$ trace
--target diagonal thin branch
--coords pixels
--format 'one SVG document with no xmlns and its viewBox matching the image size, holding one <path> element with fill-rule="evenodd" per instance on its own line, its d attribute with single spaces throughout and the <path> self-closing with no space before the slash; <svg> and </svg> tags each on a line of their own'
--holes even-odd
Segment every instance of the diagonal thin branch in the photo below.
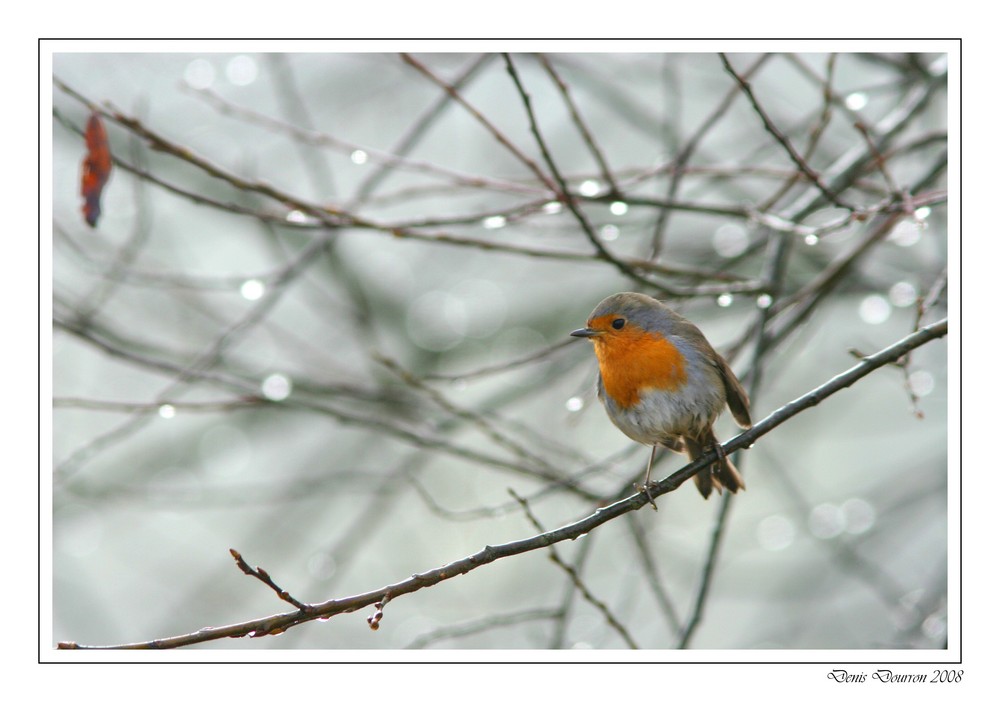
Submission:
<svg viewBox="0 0 1000 702">
<path fill-rule="evenodd" d="M 488 616 L 477 620 L 456 625 L 443 627 L 430 633 L 418 637 L 411 641 L 405 648 L 410 649 L 423 649 L 438 641 L 465 637 L 486 631 L 490 631 L 504 627 L 514 626 L 522 623 L 559 618 L 560 612 L 558 608 L 540 608 L 519 611 L 508 614 Z"/>
<path fill-rule="evenodd" d="M 271 577 L 263 568 L 250 566 L 239 552 L 231 548 L 230 553 L 235 560 L 238 568 L 245 574 L 259 580 L 270 588 L 275 591 L 279 598 L 291 604 L 296 607 L 301 611 L 307 613 L 311 610 L 311 606 L 303 603 L 298 600 L 288 592 L 277 585 Z"/>
</svg>

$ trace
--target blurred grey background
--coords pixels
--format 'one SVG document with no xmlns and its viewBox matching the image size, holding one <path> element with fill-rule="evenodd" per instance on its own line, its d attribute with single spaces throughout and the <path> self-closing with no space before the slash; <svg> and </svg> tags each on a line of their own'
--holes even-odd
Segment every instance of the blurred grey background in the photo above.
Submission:
<svg viewBox="0 0 1000 702">
<path fill-rule="evenodd" d="M 67 53 L 54 55 L 53 204 L 54 305 L 53 643 L 115 644 L 168 637 L 290 610 L 272 591 L 237 570 L 227 550 L 233 547 L 301 601 L 316 602 L 373 590 L 497 544 L 538 533 L 510 491 L 528 500 L 533 516 L 551 530 L 631 491 L 649 455 L 612 427 L 595 396 L 596 364 L 589 344 L 567 337 L 607 293 L 636 288 L 672 301 L 745 376 L 757 365 L 753 410 L 757 420 L 947 312 L 947 64 L 939 54 L 729 54 L 773 126 L 850 209 L 830 203 L 791 158 L 716 54 L 514 54 L 512 61 L 545 144 L 599 245 L 632 267 L 633 278 L 598 256 L 581 223 L 528 164 L 554 179 L 531 129 L 525 102 L 500 55 L 290 54 Z M 891 649 L 947 647 L 947 339 L 919 348 L 904 366 L 884 367 L 764 436 L 739 459 L 749 487 L 727 507 L 719 552 L 710 555 L 722 500 L 704 501 L 690 485 L 555 551 L 574 568 L 587 594 L 541 551 L 503 560 L 389 603 L 379 632 L 369 631 L 366 610 L 296 627 L 282 636 L 209 642 L 204 648 L 522 648 Z M 101 108 L 116 162 L 94 230 L 80 214 L 79 182 L 89 104 Z M 781 238 L 787 251 L 773 288 L 764 284 Z M 763 310 L 776 339 L 763 349 L 754 336 Z M 655 468 L 660 479 L 687 462 L 669 454 Z M 722 439 L 737 431 L 727 414 L 716 427 Z"/>
</svg>

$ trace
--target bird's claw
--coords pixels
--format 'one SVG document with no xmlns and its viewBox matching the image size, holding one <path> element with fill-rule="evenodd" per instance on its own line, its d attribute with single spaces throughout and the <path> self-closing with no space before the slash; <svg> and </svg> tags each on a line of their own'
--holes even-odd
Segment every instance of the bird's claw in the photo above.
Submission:
<svg viewBox="0 0 1000 702">
<path fill-rule="evenodd" d="M 658 511 L 655 501 L 651 492 L 650 491 L 651 483 L 647 482 L 641 485 L 637 483 L 633 485 L 638 492 L 643 492 L 646 496 L 651 506 L 654 511 Z"/>
</svg>

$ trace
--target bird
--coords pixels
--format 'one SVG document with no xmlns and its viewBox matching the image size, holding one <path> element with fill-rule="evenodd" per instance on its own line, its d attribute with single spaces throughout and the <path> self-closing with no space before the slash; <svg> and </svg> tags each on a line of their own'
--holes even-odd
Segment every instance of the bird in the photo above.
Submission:
<svg viewBox="0 0 1000 702">
<path fill-rule="evenodd" d="M 733 493 L 746 488 L 741 474 L 724 453 L 714 433 L 713 425 L 727 405 L 736 422 L 746 429 L 752 424 L 748 395 L 727 362 L 711 345 L 698 327 L 652 296 L 634 292 L 612 294 L 600 302 L 589 316 L 585 327 L 571 332 L 571 336 L 592 341 L 599 368 L 597 392 L 612 423 L 632 440 L 652 447 L 642 488 L 655 510 L 656 506 L 649 491 L 651 470 L 658 446 L 684 453 L 693 461 L 711 450 L 718 459 L 694 476 L 695 485 L 704 498 L 724 488 Z"/>
</svg>

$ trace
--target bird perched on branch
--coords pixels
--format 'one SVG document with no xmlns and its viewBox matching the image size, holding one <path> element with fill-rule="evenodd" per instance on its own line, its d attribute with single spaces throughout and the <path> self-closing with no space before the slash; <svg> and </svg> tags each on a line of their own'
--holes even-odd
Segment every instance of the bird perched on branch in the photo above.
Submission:
<svg viewBox="0 0 1000 702">
<path fill-rule="evenodd" d="M 748 396 L 726 361 L 709 343 L 698 327 L 654 298 L 638 293 L 624 292 L 609 296 L 598 304 L 588 319 L 586 327 L 571 332 L 572 336 L 591 339 L 599 366 L 598 394 L 612 422 L 629 438 L 652 447 L 643 487 L 655 510 L 655 505 L 648 488 L 652 464 L 659 446 L 687 454 L 693 462 L 707 451 L 714 451 L 718 459 L 693 477 L 701 495 L 708 498 L 714 488 L 721 492 L 723 487 L 734 493 L 746 487 L 738 470 L 723 452 L 713 430 L 714 423 L 727 404 L 737 423 L 744 428 L 751 425 Z"/>
</svg>

